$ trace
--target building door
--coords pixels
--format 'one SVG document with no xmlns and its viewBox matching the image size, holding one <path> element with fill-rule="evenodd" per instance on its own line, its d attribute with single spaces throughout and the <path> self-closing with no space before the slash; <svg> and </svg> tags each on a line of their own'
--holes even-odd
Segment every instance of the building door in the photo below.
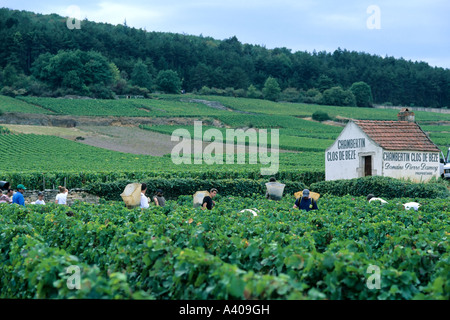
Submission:
<svg viewBox="0 0 450 320">
<path fill-rule="evenodd" d="M 372 176 L 372 156 L 365 156 L 364 159 L 364 176 Z"/>
</svg>

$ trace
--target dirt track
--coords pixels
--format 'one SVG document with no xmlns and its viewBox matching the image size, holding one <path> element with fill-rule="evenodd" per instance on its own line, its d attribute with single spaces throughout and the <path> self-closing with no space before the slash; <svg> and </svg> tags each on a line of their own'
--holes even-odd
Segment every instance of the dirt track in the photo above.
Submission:
<svg viewBox="0 0 450 320">
<path fill-rule="evenodd" d="M 104 117 L 76 116 L 70 115 L 53 115 L 39 114 L 17 113 L 3 113 L 0 118 L 0 124 L 36 125 L 44 126 L 67 127 L 65 128 L 84 126 L 138 126 L 139 124 L 146 125 L 162 125 L 166 124 L 171 125 L 188 125 L 193 124 L 194 121 L 202 119 L 196 118 L 168 117 L 167 118 L 159 117 L 112 117 L 114 116 Z"/>
</svg>

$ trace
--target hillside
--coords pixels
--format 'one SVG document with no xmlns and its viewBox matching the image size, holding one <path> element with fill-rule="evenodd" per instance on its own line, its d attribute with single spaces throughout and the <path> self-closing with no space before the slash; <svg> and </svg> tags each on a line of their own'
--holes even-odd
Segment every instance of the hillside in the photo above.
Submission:
<svg viewBox="0 0 450 320">
<path fill-rule="evenodd" d="M 261 95 L 267 79 L 272 78 L 279 83 L 281 98 L 307 102 L 321 101 L 318 96 L 333 88 L 349 90 L 354 83 L 363 82 L 368 84 L 371 89 L 373 103 L 444 108 L 450 106 L 450 69 L 434 68 L 423 62 L 414 62 L 339 49 L 333 52 L 294 52 L 287 48 L 268 49 L 253 44 L 242 44 L 236 37 L 220 40 L 198 36 L 151 32 L 122 25 L 112 25 L 84 20 L 80 30 L 69 30 L 66 26 L 66 19 L 55 14 L 45 15 L 2 8 L 0 12 L 0 82 L 4 94 L 13 95 L 62 96 L 66 94 L 79 94 L 97 97 L 110 98 L 115 95 L 132 94 L 143 95 L 156 90 L 168 92 L 184 89 L 188 92 L 199 91 L 207 87 L 216 92 L 225 91 L 241 95 Z M 174 82 L 174 86 L 164 86 L 166 78 Z M 333 100 L 323 98 L 325 103 Z"/>
<path fill-rule="evenodd" d="M 87 139 L 82 141 L 93 145 L 106 147 L 118 151 L 145 154 L 162 155 L 165 149 L 167 154 L 175 144 L 169 140 L 174 129 L 185 128 L 193 135 L 194 121 L 202 121 L 204 130 L 217 127 L 225 138 L 227 128 L 279 129 L 279 145 L 281 149 L 299 151 L 323 152 L 337 137 L 348 119 L 388 120 L 396 120 L 398 111 L 387 109 L 339 107 L 302 104 L 298 103 L 278 103 L 264 100 L 210 96 L 188 95 L 154 95 L 152 99 L 101 100 L 87 99 L 65 99 L 26 97 L 12 98 L 0 96 L 0 110 L 3 114 L 0 123 L 9 124 L 62 126 L 71 127 L 87 126 L 80 135 Z M 442 114 L 418 111 L 415 116 L 419 124 L 431 126 L 430 136 L 436 144 L 444 149 L 448 144 L 448 126 L 432 126 L 436 124 L 450 124 L 450 114 Z M 140 140 L 139 136 L 149 135 L 149 133 L 139 133 L 138 128 L 167 135 L 165 138 L 149 138 L 150 144 Z M 319 111 L 327 113 L 335 123 L 311 121 L 312 114 Z M 111 126 L 134 127 L 138 130 L 121 131 L 101 128 Z M 91 138 L 94 131 L 107 133 L 102 137 Z M 92 126 L 100 129 L 89 130 Z M 40 134 L 40 129 L 33 132 Z"/>
</svg>

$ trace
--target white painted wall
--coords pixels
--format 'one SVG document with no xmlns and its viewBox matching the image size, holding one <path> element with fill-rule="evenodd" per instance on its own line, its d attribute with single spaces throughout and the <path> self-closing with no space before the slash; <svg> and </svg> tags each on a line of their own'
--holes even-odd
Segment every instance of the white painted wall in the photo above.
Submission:
<svg viewBox="0 0 450 320">
<path fill-rule="evenodd" d="M 433 178 L 439 178 L 440 174 L 439 167 L 439 153 L 437 152 L 432 153 L 428 152 L 412 151 L 389 151 L 385 150 L 383 153 L 383 175 L 391 177 L 409 179 L 416 182 L 423 182 L 428 181 Z"/>
<path fill-rule="evenodd" d="M 326 180 L 350 179 L 364 177 L 364 156 L 372 156 L 372 176 L 386 176 L 396 178 L 409 179 L 416 182 L 425 182 L 435 177 L 439 179 L 439 153 L 422 152 L 414 151 L 392 151 L 384 150 L 368 137 L 355 123 L 351 121 L 346 126 L 336 141 L 325 152 L 325 176 Z"/>
<path fill-rule="evenodd" d="M 382 175 L 382 148 L 375 143 L 353 122 L 349 122 L 335 142 L 325 152 L 325 160 L 326 180 L 351 179 L 364 176 L 364 156 L 372 156 L 372 175 Z"/>
</svg>

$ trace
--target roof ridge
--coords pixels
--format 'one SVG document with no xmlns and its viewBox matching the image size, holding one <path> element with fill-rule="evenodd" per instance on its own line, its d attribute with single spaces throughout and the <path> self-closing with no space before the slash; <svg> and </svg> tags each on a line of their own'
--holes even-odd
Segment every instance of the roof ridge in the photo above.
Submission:
<svg viewBox="0 0 450 320">
<path fill-rule="evenodd" d="M 382 120 L 354 120 L 355 124 L 369 137 L 377 144 L 384 149 L 389 150 L 406 150 L 417 151 L 436 152 L 440 150 L 416 122 L 404 121 Z"/>
</svg>

